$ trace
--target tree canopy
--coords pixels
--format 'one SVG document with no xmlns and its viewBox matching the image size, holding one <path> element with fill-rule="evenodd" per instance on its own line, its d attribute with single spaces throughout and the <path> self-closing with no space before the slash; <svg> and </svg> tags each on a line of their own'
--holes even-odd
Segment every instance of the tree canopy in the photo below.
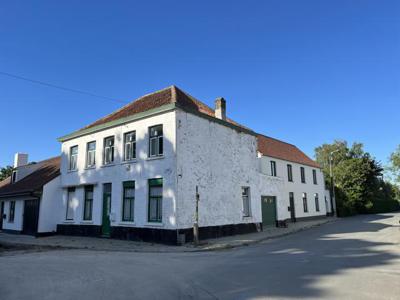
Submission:
<svg viewBox="0 0 400 300">
<path fill-rule="evenodd" d="M 382 203 L 374 204 L 378 201 L 394 201 L 397 196 L 396 187 L 389 183 L 383 181 L 383 167 L 369 153 L 364 151 L 362 143 L 353 143 L 350 148 L 346 141 L 340 141 L 336 140 L 331 144 L 323 144 L 315 149 L 316 160 L 322 166 L 325 177 L 327 181 L 327 187 L 331 188 L 329 164 L 329 157 L 331 152 L 335 151 L 332 155 L 332 171 L 334 180 L 337 208 L 339 215 L 349 215 L 357 213 L 362 213 L 371 212 Z"/>
<path fill-rule="evenodd" d="M 0 168 L 0 181 L 1 181 L 5 179 L 10 176 L 11 176 L 13 168 L 12 166 L 8 166 Z"/>
</svg>

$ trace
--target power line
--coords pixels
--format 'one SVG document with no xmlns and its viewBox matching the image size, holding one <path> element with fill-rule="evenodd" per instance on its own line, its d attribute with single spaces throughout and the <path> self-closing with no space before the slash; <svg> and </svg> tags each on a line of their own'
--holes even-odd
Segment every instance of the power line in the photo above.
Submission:
<svg viewBox="0 0 400 300">
<path fill-rule="evenodd" d="M 118 99 L 100 95 L 89 92 L 62 86 L 57 85 L 50 83 L 37 80 L 24 77 L 6 72 L 0 71 L 0 75 L 8 76 L 9 77 L 20 80 L 26 81 L 37 84 L 53 88 L 71 92 L 87 95 L 93 97 L 101 98 L 103 99 L 112 101 L 126 104 L 127 102 Z"/>
</svg>

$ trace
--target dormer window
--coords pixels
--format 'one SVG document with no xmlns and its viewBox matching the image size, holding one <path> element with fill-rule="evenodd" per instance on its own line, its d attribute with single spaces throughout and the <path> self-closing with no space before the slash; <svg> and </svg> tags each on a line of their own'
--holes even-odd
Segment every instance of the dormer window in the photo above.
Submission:
<svg viewBox="0 0 400 300">
<path fill-rule="evenodd" d="M 13 171 L 12 172 L 11 183 L 15 183 L 16 181 L 17 171 L 15 170 Z"/>
</svg>

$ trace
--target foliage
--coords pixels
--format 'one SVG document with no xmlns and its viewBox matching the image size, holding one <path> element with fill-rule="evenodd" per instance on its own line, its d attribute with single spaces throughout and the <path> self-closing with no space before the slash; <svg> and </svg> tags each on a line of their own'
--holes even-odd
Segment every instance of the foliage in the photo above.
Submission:
<svg viewBox="0 0 400 300">
<path fill-rule="evenodd" d="M 0 170 L 0 181 L 1 181 L 5 179 L 10 176 L 11 176 L 13 168 L 14 167 L 8 166 L 4 167 L 3 166 Z"/>
<path fill-rule="evenodd" d="M 343 216 L 352 215 L 358 213 L 367 213 L 376 211 L 379 206 L 381 211 L 385 208 L 390 209 L 399 207 L 394 201 L 398 199 L 396 187 L 382 180 L 383 169 L 380 163 L 375 160 L 369 153 L 364 151 L 362 143 L 354 143 L 350 148 L 346 141 L 335 141 L 331 144 L 325 144 L 315 149 L 317 162 L 322 166 L 325 178 L 330 179 L 329 160 L 329 156 L 332 151 L 336 151 L 332 156 L 332 171 L 334 179 L 336 199 L 338 215 Z M 330 182 L 327 182 L 327 187 L 331 188 Z"/>
<path fill-rule="evenodd" d="M 398 183 L 400 184 L 400 144 L 395 151 L 391 154 L 390 159 L 390 163 L 389 170 L 394 176 L 394 180 Z"/>
</svg>

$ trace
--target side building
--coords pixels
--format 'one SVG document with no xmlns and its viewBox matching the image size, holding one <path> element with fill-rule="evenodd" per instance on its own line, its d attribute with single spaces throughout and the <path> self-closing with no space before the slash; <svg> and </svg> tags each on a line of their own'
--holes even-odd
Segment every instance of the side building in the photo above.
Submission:
<svg viewBox="0 0 400 300">
<path fill-rule="evenodd" d="M 60 175 L 60 157 L 56 157 L 35 163 L 28 163 L 28 158 L 27 154 L 16 153 L 14 164 L 14 169 L 11 176 L 0 182 L 0 231 L 12 233 L 20 233 L 37 236 L 41 236 L 55 233 L 57 224 L 61 218 L 61 209 L 62 205 L 61 200 Z"/>
</svg>

